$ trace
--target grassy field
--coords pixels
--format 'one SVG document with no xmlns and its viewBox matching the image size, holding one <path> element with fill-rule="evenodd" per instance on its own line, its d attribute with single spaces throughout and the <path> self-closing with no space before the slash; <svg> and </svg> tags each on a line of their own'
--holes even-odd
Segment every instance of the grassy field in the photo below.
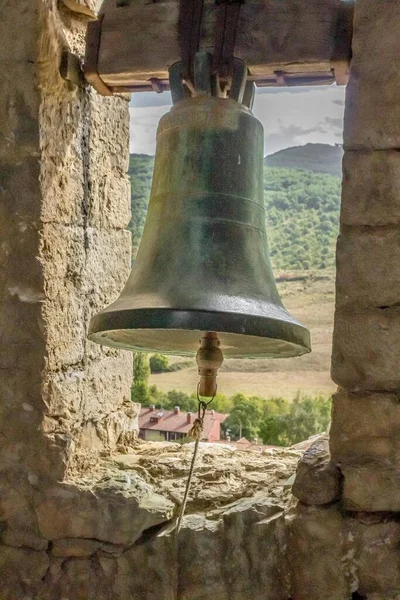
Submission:
<svg viewBox="0 0 400 600">
<path fill-rule="evenodd" d="M 236 359 L 226 360 L 219 374 L 219 391 L 229 396 L 239 392 L 263 397 L 282 396 L 291 399 L 299 392 L 314 395 L 321 393 L 330 394 L 336 389 L 329 377 L 334 307 L 334 271 L 323 270 L 303 281 L 284 282 L 278 284 L 279 291 L 286 307 L 299 321 L 310 329 L 312 340 L 312 353 L 299 358 L 289 359 Z M 193 366 L 175 372 L 152 375 L 149 384 L 155 384 L 161 390 L 166 392 L 172 389 L 183 391 L 190 394 L 196 389 L 198 378 L 196 365 L 193 360 Z M 171 359 L 171 363 L 180 359 Z"/>
</svg>

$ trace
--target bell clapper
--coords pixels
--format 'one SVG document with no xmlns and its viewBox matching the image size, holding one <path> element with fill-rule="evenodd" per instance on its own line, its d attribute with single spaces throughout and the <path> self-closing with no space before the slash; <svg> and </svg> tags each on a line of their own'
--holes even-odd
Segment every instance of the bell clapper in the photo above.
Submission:
<svg viewBox="0 0 400 600">
<path fill-rule="evenodd" d="M 208 407 L 213 400 L 217 392 L 217 385 L 216 381 L 217 373 L 223 362 L 223 354 L 220 348 L 220 342 L 216 332 L 205 332 L 200 341 L 200 346 L 197 352 L 196 359 L 200 380 L 197 387 L 198 414 L 188 435 L 195 440 L 195 444 L 189 473 L 184 496 L 182 503 L 179 508 L 177 527 L 175 531 L 175 539 L 178 536 L 185 511 L 199 446 L 203 430 L 204 418 Z M 208 401 L 202 400 L 209 397 Z"/>
</svg>

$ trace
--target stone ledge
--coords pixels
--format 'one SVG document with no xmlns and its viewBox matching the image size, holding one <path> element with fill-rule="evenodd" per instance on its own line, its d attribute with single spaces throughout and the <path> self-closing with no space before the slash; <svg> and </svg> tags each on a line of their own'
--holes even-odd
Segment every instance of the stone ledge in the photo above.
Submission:
<svg viewBox="0 0 400 600">
<path fill-rule="evenodd" d="M 85 490 L 71 484 L 60 484 L 45 491 L 36 499 L 35 508 L 39 529 L 44 539 L 55 540 L 62 538 L 86 538 L 118 545 L 132 546 L 141 535 L 143 531 L 167 521 L 172 517 L 173 505 L 170 501 L 155 493 L 152 487 L 139 477 L 121 476 L 119 480 L 114 480 L 97 487 Z"/>
</svg>

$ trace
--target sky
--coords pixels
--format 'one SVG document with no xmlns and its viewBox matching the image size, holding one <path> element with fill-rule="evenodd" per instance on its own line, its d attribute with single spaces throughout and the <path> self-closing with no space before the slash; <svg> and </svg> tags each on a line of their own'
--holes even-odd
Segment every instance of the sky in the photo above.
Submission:
<svg viewBox="0 0 400 600">
<path fill-rule="evenodd" d="M 258 88 L 253 111 L 264 127 L 265 156 L 285 148 L 310 143 L 342 144 L 342 136 L 345 88 L 333 85 L 320 87 L 262 88 Z M 155 154 L 156 130 L 159 119 L 168 111 L 171 105 L 171 97 L 169 91 L 158 95 L 154 92 L 140 92 L 132 95 L 130 107 L 130 153 Z"/>
</svg>

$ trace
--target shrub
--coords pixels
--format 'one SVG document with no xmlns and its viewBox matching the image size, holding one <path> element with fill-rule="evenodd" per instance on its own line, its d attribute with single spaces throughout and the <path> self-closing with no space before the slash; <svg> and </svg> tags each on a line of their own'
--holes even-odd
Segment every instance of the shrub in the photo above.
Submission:
<svg viewBox="0 0 400 600">
<path fill-rule="evenodd" d="M 140 381 L 136 381 L 138 382 L 134 382 L 131 388 L 131 398 L 132 402 L 136 402 L 146 406 L 150 405 L 150 395 L 148 386 L 146 382 Z"/>
<path fill-rule="evenodd" d="M 160 373 L 169 371 L 169 361 L 167 356 L 160 354 L 155 354 L 150 357 L 150 369 L 151 373 Z"/>
</svg>

